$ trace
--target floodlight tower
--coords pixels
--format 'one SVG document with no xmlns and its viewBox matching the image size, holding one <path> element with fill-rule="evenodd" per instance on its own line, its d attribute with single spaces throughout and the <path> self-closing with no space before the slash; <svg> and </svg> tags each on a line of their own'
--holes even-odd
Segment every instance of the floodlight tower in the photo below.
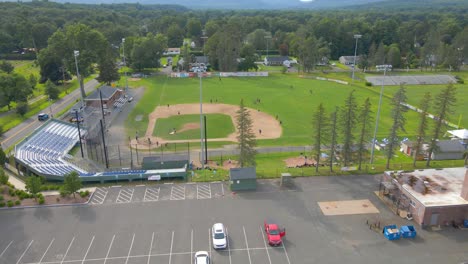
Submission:
<svg viewBox="0 0 468 264">
<path fill-rule="evenodd" d="M 78 63 L 77 58 L 79 56 L 79 52 L 78 50 L 74 50 L 75 65 L 76 65 L 77 78 L 80 86 L 81 96 L 81 106 L 83 109 L 84 105 L 84 99 L 86 95 L 81 78 L 79 71 Z"/>
<path fill-rule="evenodd" d="M 126 86 L 125 93 L 128 94 L 128 86 L 127 69 L 126 65 L 125 50 L 125 38 L 122 38 L 122 42 L 123 56 L 123 62 L 125 69 L 124 75 L 125 75 Z"/>
</svg>

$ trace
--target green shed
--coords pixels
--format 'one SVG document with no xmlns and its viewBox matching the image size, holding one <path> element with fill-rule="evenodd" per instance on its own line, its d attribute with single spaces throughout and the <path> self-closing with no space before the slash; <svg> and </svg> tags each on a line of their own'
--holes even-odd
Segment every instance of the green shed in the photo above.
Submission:
<svg viewBox="0 0 468 264">
<path fill-rule="evenodd" d="M 230 187 L 231 191 L 241 191 L 256 190 L 257 185 L 256 178 L 256 171 L 255 167 L 248 167 L 246 168 L 231 168 L 230 171 Z"/>
</svg>

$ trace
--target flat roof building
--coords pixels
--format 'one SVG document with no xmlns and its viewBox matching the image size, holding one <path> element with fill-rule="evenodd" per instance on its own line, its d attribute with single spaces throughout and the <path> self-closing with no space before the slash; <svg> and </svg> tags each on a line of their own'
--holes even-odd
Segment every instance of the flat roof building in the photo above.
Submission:
<svg viewBox="0 0 468 264">
<path fill-rule="evenodd" d="M 397 200 L 401 208 L 406 208 L 412 215 L 414 220 L 420 225 L 425 226 L 460 224 L 466 219 L 468 219 L 468 172 L 466 168 L 447 168 L 445 169 L 436 169 L 418 170 L 411 172 L 395 172 L 393 171 L 385 172 L 383 179 L 382 186 L 390 190 L 393 200 Z"/>
</svg>

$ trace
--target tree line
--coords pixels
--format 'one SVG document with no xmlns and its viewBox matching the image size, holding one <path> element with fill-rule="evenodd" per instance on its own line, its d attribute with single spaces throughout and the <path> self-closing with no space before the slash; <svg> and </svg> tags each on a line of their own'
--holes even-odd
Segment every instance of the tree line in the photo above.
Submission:
<svg viewBox="0 0 468 264">
<path fill-rule="evenodd" d="M 333 165 L 338 161 L 345 167 L 356 163 L 358 171 L 362 169 L 362 164 L 368 160 L 370 151 L 374 146 L 371 134 L 373 130 L 374 113 L 371 109 L 370 99 L 366 98 L 362 104 L 358 104 L 353 90 L 346 98 L 344 104 L 330 113 L 326 112 L 323 103 L 320 103 L 312 114 L 312 137 L 313 155 L 316 162 L 316 170 L 318 171 L 319 164 L 323 153 L 327 153 L 329 169 L 333 173 Z M 416 161 L 425 155 L 427 158 L 425 166 L 429 167 L 431 163 L 431 154 L 439 151 L 437 142 L 446 128 L 446 121 L 453 112 L 456 101 L 456 88 L 450 83 L 436 96 L 437 100 L 432 100 L 432 95 L 428 92 L 421 99 L 419 106 L 419 112 L 417 136 L 413 146 L 413 166 L 416 167 Z M 394 156 L 396 150 L 400 148 L 401 140 L 400 133 L 405 131 L 406 118 L 405 114 L 408 110 L 406 105 L 407 99 L 405 86 L 401 85 L 399 89 L 395 92 L 391 100 L 391 127 L 388 133 L 388 141 L 384 147 L 386 162 L 386 168 L 390 170 L 390 163 Z M 431 129 L 428 114 L 432 105 L 434 113 L 434 121 Z M 423 144 L 427 144 L 427 149 L 423 149 Z M 464 162 L 468 162 L 468 155 Z"/>
</svg>

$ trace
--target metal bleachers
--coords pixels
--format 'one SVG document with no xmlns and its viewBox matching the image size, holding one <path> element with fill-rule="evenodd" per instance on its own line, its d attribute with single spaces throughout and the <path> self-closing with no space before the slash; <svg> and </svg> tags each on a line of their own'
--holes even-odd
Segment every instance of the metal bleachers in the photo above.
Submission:
<svg viewBox="0 0 468 264">
<path fill-rule="evenodd" d="M 64 160 L 63 158 L 73 147 L 79 140 L 77 128 L 72 125 L 61 122 L 55 120 L 51 120 L 42 128 L 20 145 L 16 150 L 15 157 L 30 167 L 41 173 L 52 175 L 62 176 L 73 171 L 77 172 L 81 175 L 86 175 L 90 173 Z"/>
</svg>

